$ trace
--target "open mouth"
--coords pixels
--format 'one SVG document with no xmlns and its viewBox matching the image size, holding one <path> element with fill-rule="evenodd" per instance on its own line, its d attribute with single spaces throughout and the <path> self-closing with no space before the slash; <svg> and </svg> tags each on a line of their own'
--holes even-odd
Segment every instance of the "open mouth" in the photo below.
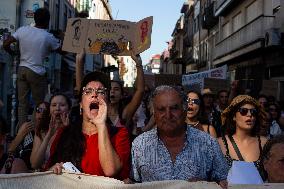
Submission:
<svg viewBox="0 0 284 189">
<path fill-rule="evenodd" d="M 115 96 L 114 95 L 110 95 L 110 98 L 115 98 Z"/>
<path fill-rule="evenodd" d="M 188 111 L 193 111 L 193 109 L 189 107 L 187 110 Z"/>
<path fill-rule="evenodd" d="M 246 120 L 248 121 L 244 121 L 249 125 L 253 125 L 255 123 L 251 120 Z"/>
<path fill-rule="evenodd" d="M 55 113 L 55 117 L 56 119 L 60 119 L 61 117 L 60 113 Z"/>
<path fill-rule="evenodd" d="M 90 105 L 90 110 L 97 109 L 95 110 L 99 109 L 99 107 L 98 103 L 92 102 Z"/>
</svg>

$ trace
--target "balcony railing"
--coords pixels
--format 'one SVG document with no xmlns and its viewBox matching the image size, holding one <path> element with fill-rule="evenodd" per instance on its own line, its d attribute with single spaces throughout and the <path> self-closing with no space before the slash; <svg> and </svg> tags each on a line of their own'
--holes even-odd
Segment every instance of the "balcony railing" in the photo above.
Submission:
<svg viewBox="0 0 284 189">
<path fill-rule="evenodd" d="M 234 3 L 238 3 L 240 1 L 232 0 L 216 0 L 215 12 L 215 16 L 218 16 L 223 12 Z"/>
<path fill-rule="evenodd" d="M 214 1 L 216 2 L 216 9 L 218 9 L 224 4 L 229 1 L 233 1 L 231 0 L 218 0 Z"/>
<path fill-rule="evenodd" d="M 273 27 L 273 24 L 274 16 L 267 16 L 261 15 L 236 31 L 227 37 L 216 43 L 215 47 L 214 58 L 215 59 L 237 50 L 245 46 L 253 43 L 254 42 L 265 38 L 265 32 L 269 29 Z"/>
<path fill-rule="evenodd" d="M 214 12 L 214 2 L 212 2 L 209 6 L 205 8 L 204 13 L 201 15 L 203 16 L 202 23 L 202 27 L 205 29 L 209 29 L 216 25 L 218 23 L 218 19 L 219 18 L 215 17 Z"/>
</svg>

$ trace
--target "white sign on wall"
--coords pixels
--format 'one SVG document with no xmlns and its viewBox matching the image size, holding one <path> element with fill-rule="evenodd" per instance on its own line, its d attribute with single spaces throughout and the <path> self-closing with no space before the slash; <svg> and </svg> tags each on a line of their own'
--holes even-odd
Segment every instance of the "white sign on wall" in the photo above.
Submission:
<svg viewBox="0 0 284 189">
<path fill-rule="evenodd" d="M 206 71 L 193 74 L 185 75 L 182 76 L 182 85 L 184 86 L 199 85 L 202 90 L 204 86 L 204 78 L 210 78 L 223 79 L 227 79 L 227 65 L 224 65 L 224 66 L 213 69 Z"/>
</svg>

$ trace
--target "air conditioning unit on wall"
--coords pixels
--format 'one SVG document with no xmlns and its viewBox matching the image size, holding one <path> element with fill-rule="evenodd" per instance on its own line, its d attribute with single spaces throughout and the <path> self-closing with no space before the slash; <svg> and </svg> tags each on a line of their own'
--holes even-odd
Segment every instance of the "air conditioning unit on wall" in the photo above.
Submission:
<svg viewBox="0 0 284 189">
<path fill-rule="evenodd" d="M 274 46 L 279 46 L 281 43 L 281 36 L 280 29 L 278 28 L 272 28 L 268 30 L 266 30 L 265 35 L 265 47 Z"/>
</svg>

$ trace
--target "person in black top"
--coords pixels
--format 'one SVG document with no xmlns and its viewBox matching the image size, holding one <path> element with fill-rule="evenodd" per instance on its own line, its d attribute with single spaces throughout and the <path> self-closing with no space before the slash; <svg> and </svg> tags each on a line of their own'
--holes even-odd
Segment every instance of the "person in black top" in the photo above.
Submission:
<svg viewBox="0 0 284 189">
<path fill-rule="evenodd" d="M 1 116 L 0 118 L 0 166 L 1 174 L 19 173 L 28 172 L 28 170 L 23 160 L 16 158 L 14 158 L 14 154 L 11 152 L 5 153 L 6 142 L 7 126 L 5 121 Z"/>
<path fill-rule="evenodd" d="M 225 135 L 217 139 L 221 147 L 222 151 L 226 158 L 229 165 L 231 166 L 233 161 L 237 161 L 254 162 L 259 171 L 261 169 L 260 160 L 260 155 L 263 147 L 267 140 L 265 137 L 259 136 L 260 125 L 263 121 L 265 114 L 259 103 L 255 99 L 250 96 L 246 95 L 239 95 L 233 99 L 230 105 L 223 111 L 222 116 L 222 123 L 225 130 Z"/>
</svg>

